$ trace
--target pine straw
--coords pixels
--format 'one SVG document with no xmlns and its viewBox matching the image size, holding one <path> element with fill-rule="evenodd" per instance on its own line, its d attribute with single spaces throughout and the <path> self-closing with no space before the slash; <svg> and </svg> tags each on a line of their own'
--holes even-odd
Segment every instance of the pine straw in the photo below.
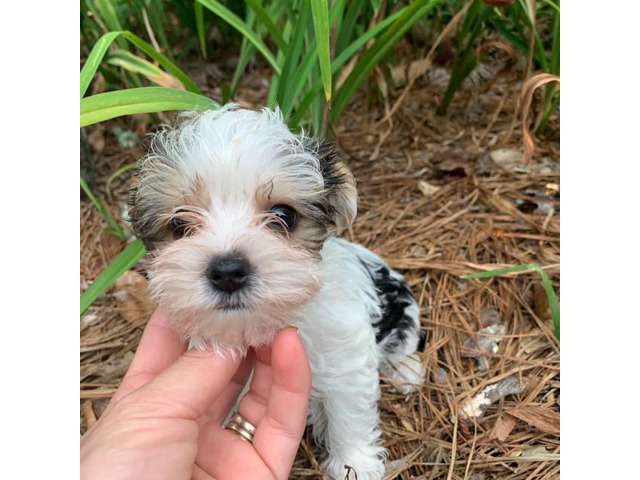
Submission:
<svg viewBox="0 0 640 480">
<path fill-rule="evenodd" d="M 415 394 L 402 396 L 383 380 L 380 405 L 384 442 L 389 451 L 388 478 L 463 479 L 559 479 L 559 433 L 552 433 L 559 424 L 560 367 L 559 346 L 550 323 L 548 308 L 536 274 L 524 272 L 505 278 L 472 281 L 459 278 L 463 274 L 523 263 L 537 263 L 545 268 L 559 294 L 559 196 L 552 191 L 559 182 L 559 146 L 557 140 L 539 145 L 533 160 L 523 173 L 505 171 L 487 160 L 487 152 L 496 149 L 511 124 L 517 90 L 509 79 L 494 83 L 489 91 L 453 102 L 449 118 L 436 117 L 437 96 L 427 88 L 417 86 L 390 122 L 379 124 L 385 110 L 366 109 L 367 96 L 354 103 L 334 132 L 356 175 L 360 197 L 360 216 L 344 237 L 368 246 L 405 275 L 420 302 L 422 325 L 429 339 L 421 355 L 427 368 L 427 384 Z M 100 414 L 127 369 L 153 305 L 146 296 L 144 276 L 132 273 L 95 303 L 81 319 L 81 431 Z M 90 281 L 123 245 L 100 231 L 106 226 L 90 203 L 81 201 L 81 279 Z M 524 388 L 523 393 L 507 396 L 494 403 L 480 419 L 466 421 L 459 414 L 462 404 L 487 386 L 513 375 Z M 506 332 L 495 353 L 484 354 L 481 361 L 463 356 L 477 352 L 479 347 L 463 347 L 465 340 L 478 341 L 483 309 L 492 309 L 500 313 Z M 107 147 L 96 159 L 99 194 L 108 174 L 121 165 L 134 160 L 139 151 L 122 151 L 107 134 Z M 318 478 L 321 453 L 307 431 L 292 473 L 292 478 Z M 126 197 L 127 178 L 115 180 L 108 204 L 117 218 Z M 529 212 L 543 196 L 549 212 L 541 215 Z M 515 133 L 505 146 L 521 150 L 521 138 Z M 420 180 L 440 188 L 434 193 L 421 193 Z M 251 90 L 244 98 L 258 99 L 262 93 Z M 503 427 L 504 440 L 491 435 Z M 549 425 L 540 418 L 540 411 L 551 418 Z M 551 130 L 558 130 L 558 118 L 552 119 Z M 144 262 L 135 269 L 143 272 Z"/>
</svg>

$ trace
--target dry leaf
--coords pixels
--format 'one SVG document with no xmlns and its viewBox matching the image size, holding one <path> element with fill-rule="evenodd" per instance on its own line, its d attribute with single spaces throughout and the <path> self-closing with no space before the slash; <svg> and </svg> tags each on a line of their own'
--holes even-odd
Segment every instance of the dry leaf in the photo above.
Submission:
<svg viewBox="0 0 640 480">
<path fill-rule="evenodd" d="M 461 405 L 459 412 L 463 419 L 470 418 L 478 418 L 482 417 L 490 405 L 510 394 L 518 394 L 525 390 L 525 385 L 519 384 L 517 376 L 511 376 L 493 384 L 487 386 L 479 393 Z"/>
<path fill-rule="evenodd" d="M 489 437 L 491 439 L 496 439 L 502 443 L 510 434 L 514 428 L 517 422 L 515 418 L 511 416 L 507 415 L 498 417 Z"/>
<path fill-rule="evenodd" d="M 528 164 L 533 154 L 535 147 L 535 143 L 527 125 L 527 118 L 535 90 L 541 86 L 554 81 L 558 83 L 558 89 L 560 82 L 560 77 L 547 73 L 543 73 L 534 76 L 527 80 L 522 87 L 519 104 L 520 105 L 519 112 L 522 121 L 521 125 L 522 129 L 524 149 L 524 165 Z"/>
<path fill-rule="evenodd" d="M 441 187 L 430 184 L 427 182 L 422 180 L 418 182 L 418 186 L 422 194 L 426 197 L 432 196 L 433 195 L 439 191 Z"/>
<path fill-rule="evenodd" d="M 545 188 L 546 194 L 550 196 L 559 194 L 560 190 L 560 188 L 559 184 L 553 183 L 546 183 Z"/>
<path fill-rule="evenodd" d="M 495 150 L 489 153 L 489 156 L 494 163 L 501 168 L 509 172 L 514 172 L 519 167 L 523 166 L 524 162 L 524 154 L 518 150 L 506 148 L 503 149 Z"/>
<path fill-rule="evenodd" d="M 150 317 L 156 307 L 156 303 L 153 301 L 148 292 L 148 282 L 146 278 L 136 271 L 129 270 L 116 281 L 115 285 L 118 290 L 114 296 L 118 301 L 118 311 L 127 321 L 133 324 L 144 324 Z"/>
<path fill-rule="evenodd" d="M 531 406 L 510 410 L 505 412 L 507 414 L 524 421 L 544 432 L 559 435 L 560 433 L 560 414 L 553 410 L 543 407 Z"/>
<path fill-rule="evenodd" d="M 550 319 L 551 317 L 548 298 L 547 294 L 544 288 L 540 283 L 537 282 L 533 284 L 533 304 L 535 313 L 540 319 L 545 320 Z"/>
<path fill-rule="evenodd" d="M 457 176 L 470 176 L 473 174 L 477 156 L 467 149 L 456 147 L 451 147 L 435 153 L 432 161 L 435 165 L 436 171 L 442 175 Z"/>
</svg>

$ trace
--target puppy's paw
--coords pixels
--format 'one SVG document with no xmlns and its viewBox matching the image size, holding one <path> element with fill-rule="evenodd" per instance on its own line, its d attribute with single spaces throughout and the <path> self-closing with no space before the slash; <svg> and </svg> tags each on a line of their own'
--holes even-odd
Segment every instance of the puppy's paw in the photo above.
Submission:
<svg viewBox="0 0 640 480">
<path fill-rule="evenodd" d="M 396 389 L 405 395 L 416 391 L 418 387 L 424 384 L 425 380 L 425 368 L 417 354 L 413 353 L 398 361 L 383 366 L 380 373 L 389 378 Z"/>
<path fill-rule="evenodd" d="M 385 470 L 384 463 L 384 459 L 381 454 L 370 456 L 360 454 L 349 456 L 349 460 L 344 460 L 340 458 L 331 456 L 324 461 L 323 468 L 330 476 L 334 480 L 379 480 L 383 478 Z"/>
</svg>

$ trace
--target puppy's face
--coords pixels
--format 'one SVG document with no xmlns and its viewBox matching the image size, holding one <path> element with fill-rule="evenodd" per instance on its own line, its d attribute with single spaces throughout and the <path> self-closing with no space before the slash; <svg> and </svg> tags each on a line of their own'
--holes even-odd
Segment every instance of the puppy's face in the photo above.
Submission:
<svg viewBox="0 0 640 480">
<path fill-rule="evenodd" d="M 290 313 L 309 299 L 318 288 L 317 271 L 323 243 L 334 229 L 349 226 L 356 214 L 357 198 L 353 176 L 332 150 L 316 140 L 292 134 L 278 112 L 240 110 L 228 105 L 221 110 L 187 115 L 175 129 L 164 129 L 154 136 L 150 154 L 144 159 L 131 195 L 129 215 L 136 235 L 144 241 L 153 258 L 150 274 L 150 286 L 153 296 L 170 313 L 177 333 L 203 348 L 210 347 L 224 351 L 237 351 L 269 341 L 288 322 Z"/>
</svg>

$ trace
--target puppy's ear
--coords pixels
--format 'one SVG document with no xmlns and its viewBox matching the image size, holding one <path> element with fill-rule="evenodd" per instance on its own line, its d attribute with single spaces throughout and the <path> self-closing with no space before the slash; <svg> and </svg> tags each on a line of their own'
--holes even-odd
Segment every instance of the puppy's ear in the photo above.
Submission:
<svg viewBox="0 0 640 480">
<path fill-rule="evenodd" d="M 139 190 L 141 174 L 139 167 L 134 173 L 128 196 L 128 218 L 134 233 L 137 237 L 141 239 L 147 248 L 149 247 L 151 242 L 149 236 L 151 229 L 150 217 L 144 213 L 145 206 L 139 195 Z"/>
<path fill-rule="evenodd" d="M 148 251 L 153 250 L 157 242 L 163 238 L 166 234 L 158 220 L 162 212 L 162 203 L 156 191 L 147 185 L 148 182 L 143 182 L 144 173 L 142 168 L 138 168 L 134 174 L 128 197 L 128 213 L 129 221 L 136 236 L 143 241 Z"/>
<path fill-rule="evenodd" d="M 324 184 L 327 195 L 327 202 L 331 210 L 333 221 L 337 228 L 341 230 L 350 226 L 353 222 L 357 213 L 357 201 L 358 201 L 355 178 L 335 149 L 328 143 L 324 141 L 318 141 L 316 154 L 319 160 L 322 175 L 324 179 Z"/>
</svg>

